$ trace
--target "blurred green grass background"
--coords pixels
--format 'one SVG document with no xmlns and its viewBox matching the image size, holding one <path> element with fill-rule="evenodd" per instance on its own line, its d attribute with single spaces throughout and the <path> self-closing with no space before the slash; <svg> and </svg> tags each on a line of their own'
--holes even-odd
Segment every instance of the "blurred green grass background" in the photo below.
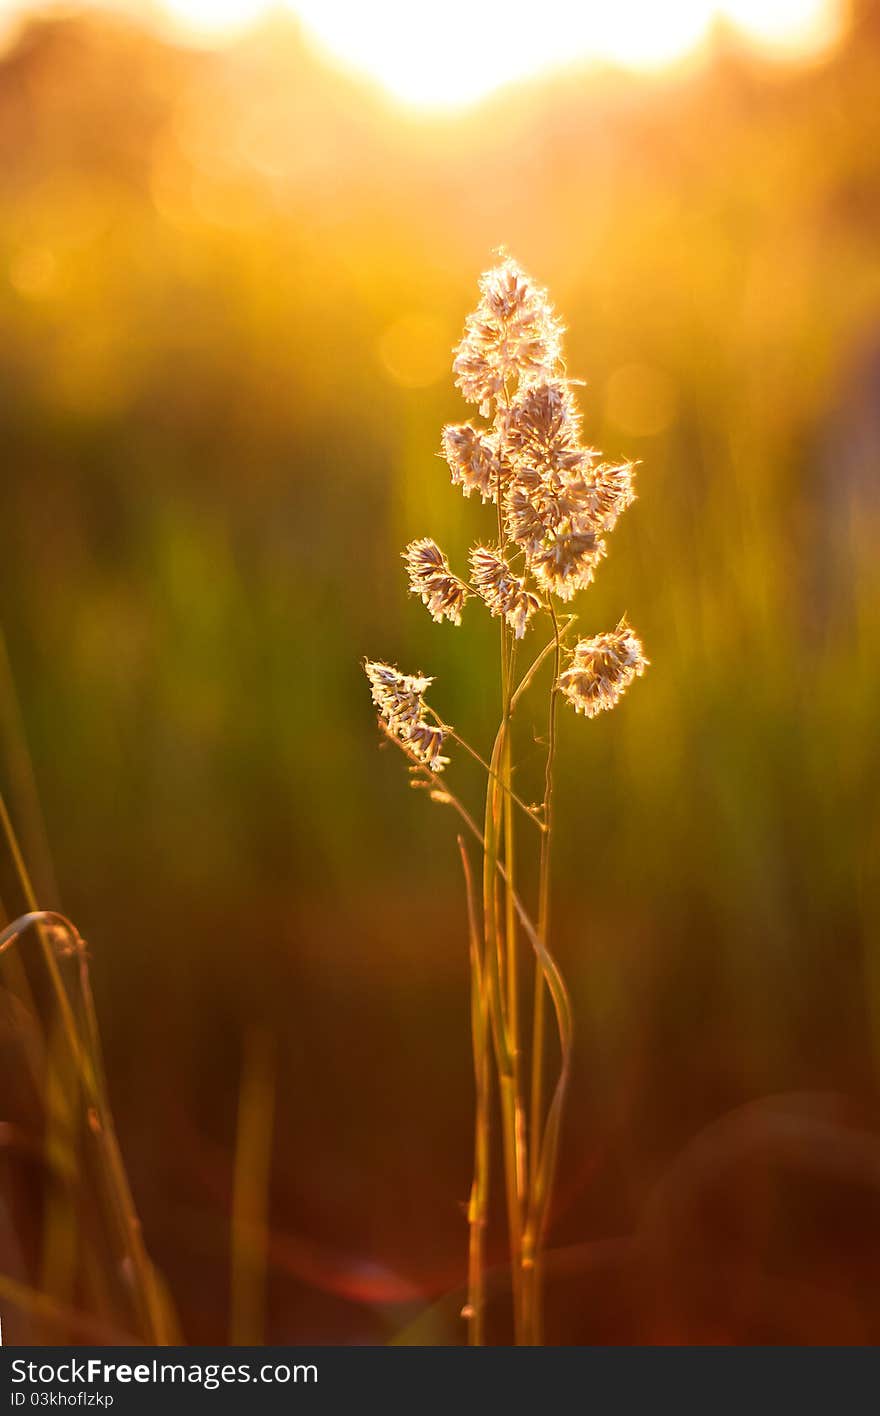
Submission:
<svg viewBox="0 0 880 1416">
<path fill-rule="evenodd" d="M 553 1240 L 571 1246 L 631 1232 L 680 1149 L 730 1109 L 780 1092 L 836 1093 L 859 1118 L 876 1118 L 880 1007 L 878 753 L 880 706 L 880 31 L 875 7 L 856 4 L 841 46 L 807 67 L 770 64 L 719 31 L 710 57 L 652 80 L 579 69 L 445 118 L 417 117 L 320 64 L 279 20 L 222 53 L 176 49 L 131 23 L 85 15 L 30 24 L 0 61 L 0 604 L 61 903 L 89 941 L 117 1120 L 152 1250 L 173 1286 L 190 1340 L 223 1340 L 235 1115 L 243 1036 L 257 1023 L 278 1039 L 269 1331 L 276 1340 L 383 1341 L 404 1311 L 461 1279 L 471 1106 L 464 904 L 451 820 L 408 789 L 401 764 L 379 749 L 358 659 L 365 653 L 436 674 L 435 706 L 482 747 L 496 708 L 493 627 L 436 628 L 405 591 L 398 550 L 428 532 L 459 560 L 484 522 L 451 488 L 437 452 L 441 423 L 464 416 L 448 367 L 479 274 L 502 242 L 551 292 L 568 325 L 569 371 L 582 379 L 587 437 L 608 452 L 641 458 L 640 493 L 578 614 L 591 634 L 629 613 L 653 662 L 649 675 L 607 721 L 564 721 L 559 799 L 558 946 L 578 1016 L 577 1057 Z M 880 1314 L 858 1203 L 839 1198 L 792 1229 L 790 1191 L 767 1162 L 758 1180 L 728 1179 L 749 1233 L 736 1241 L 713 1209 L 688 1239 L 691 1258 L 728 1243 L 757 1307 L 769 1271 L 803 1285 L 773 1310 L 784 1340 L 879 1340 Z M 764 1340 L 773 1322 L 629 1296 L 609 1308 L 578 1294 L 596 1340 Z M 22 777 L 21 739 L 6 710 L 3 771 L 46 903 L 55 891 Z M 536 791 L 541 751 L 524 723 L 522 791 Z"/>
</svg>

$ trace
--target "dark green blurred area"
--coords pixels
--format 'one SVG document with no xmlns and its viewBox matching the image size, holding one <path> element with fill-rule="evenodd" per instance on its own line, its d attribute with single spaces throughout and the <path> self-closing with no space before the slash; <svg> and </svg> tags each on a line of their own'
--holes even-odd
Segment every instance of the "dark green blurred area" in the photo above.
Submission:
<svg viewBox="0 0 880 1416">
<path fill-rule="evenodd" d="M 435 706 L 483 751 L 497 710 L 495 627 L 470 614 L 461 630 L 435 627 L 406 591 L 398 552 L 409 538 L 431 533 L 456 560 L 491 521 L 454 491 L 436 454 L 442 422 L 465 416 L 448 367 L 479 274 L 502 242 L 550 291 L 565 320 L 590 442 L 641 459 L 640 499 L 615 532 L 595 586 L 575 607 L 589 634 L 628 612 L 653 663 L 617 713 L 591 723 L 564 716 L 558 809 L 557 947 L 576 1002 L 577 1060 L 553 1240 L 572 1246 L 632 1231 L 680 1149 L 730 1109 L 779 1092 L 840 1094 L 846 1127 L 876 1127 L 880 1019 L 880 761 L 880 29 L 873 6 L 857 6 L 846 42 L 812 67 L 775 67 L 722 38 L 700 66 L 651 81 L 591 70 L 507 94 L 456 118 L 417 118 L 317 64 L 291 27 L 270 26 L 223 54 L 175 50 L 135 27 L 87 18 L 30 25 L 0 63 L 0 594 L 9 655 L 62 904 L 89 940 L 116 1115 L 151 1246 L 174 1288 L 189 1339 L 224 1340 L 226 1245 L 241 1037 L 256 1022 L 279 1038 L 269 1335 L 276 1340 L 384 1340 L 401 1317 L 382 1298 L 443 1292 L 463 1274 L 471 1099 L 464 906 L 452 819 L 408 788 L 403 764 L 379 749 L 359 659 L 364 653 L 436 675 Z M 792 1217 L 809 1184 L 767 1162 L 746 1178 L 717 1164 L 746 1237 L 713 1209 L 688 1238 L 689 1261 L 729 1245 L 752 1309 L 772 1309 L 779 1328 L 684 1299 L 591 1307 L 594 1340 L 880 1341 L 876 1229 L 875 1171 Z M 43 894 L 53 891 L 22 775 L 22 739 L 8 729 L 2 766 Z M 520 727 L 522 792 L 540 791 L 542 707 Z M 767 1272 L 789 1297 L 767 1299 Z"/>
</svg>

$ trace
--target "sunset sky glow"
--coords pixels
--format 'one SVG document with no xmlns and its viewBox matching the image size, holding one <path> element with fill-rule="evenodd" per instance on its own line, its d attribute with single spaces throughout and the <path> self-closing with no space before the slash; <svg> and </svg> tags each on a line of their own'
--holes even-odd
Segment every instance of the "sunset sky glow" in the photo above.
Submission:
<svg viewBox="0 0 880 1416">
<path fill-rule="evenodd" d="M 542 0 L 538 8 L 521 0 L 445 0 L 442 9 L 415 4 L 407 0 L 305 0 L 155 0 L 155 17 L 169 21 L 180 38 L 201 43 L 221 43 L 235 38 L 272 11 L 287 7 L 300 18 L 308 34 L 325 53 L 343 66 L 372 78 L 395 98 L 421 107 L 456 107 L 476 101 L 502 86 L 586 59 L 605 60 L 637 68 L 657 68 L 681 58 L 698 46 L 716 20 L 726 19 L 757 45 L 795 56 L 818 51 L 833 39 L 841 6 L 833 0 L 664 0 L 616 0 L 612 5 L 566 0 Z M 14 14 L 34 7 L 27 0 L 0 0 L 0 13 Z"/>
</svg>

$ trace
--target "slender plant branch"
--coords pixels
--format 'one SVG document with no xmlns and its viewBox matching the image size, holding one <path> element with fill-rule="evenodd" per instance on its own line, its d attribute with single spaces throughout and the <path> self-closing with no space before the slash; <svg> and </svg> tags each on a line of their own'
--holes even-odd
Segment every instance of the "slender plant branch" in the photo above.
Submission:
<svg viewBox="0 0 880 1416">
<path fill-rule="evenodd" d="M 573 1018 L 567 989 L 556 962 L 529 916 L 517 893 L 513 889 L 512 896 L 519 921 L 538 959 L 553 1005 L 559 1038 L 561 1057 L 560 1069 L 548 1109 L 524 1230 L 518 1237 L 517 1257 L 521 1270 L 534 1270 L 535 1256 L 540 1250 L 546 1226 L 548 1202 L 557 1160 L 564 1101 L 570 1075 L 573 1034 Z M 483 851 L 485 861 L 491 859 L 493 872 L 506 882 L 507 874 L 494 848 L 459 798 L 445 784 L 441 785 L 430 771 L 401 740 L 387 733 L 408 759 L 419 785 L 427 789 L 433 801 L 453 807 Z M 487 984 L 502 1097 L 502 1123 L 505 1116 L 505 1085 L 513 1080 L 502 1008 L 499 1010 L 500 984 L 497 953 L 487 947 Z M 500 728 L 493 755 L 497 755 L 502 732 Z M 484 908 L 486 894 L 484 878 Z"/>
<path fill-rule="evenodd" d="M 503 778 L 492 769 L 491 765 L 456 732 L 450 725 L 446 724 L 430 705 L 425 704 L 426 711 L 447 736 L 460 745 L 476 761 L 483 767 L 487 774 L 499 783 L 502 789 L 533 823 L 543 833 L 544 826 L 536 808 L 528 805 L 522 799 L 511 787 L 504 784 Z"/>
<path fill-rule="evenodd" d="M 515 663 L 516 645 L 512 633 L 507 631 L 507 650 L 505 715 L 507 724 L 502 761 L 502 788 L 505 793 L 503 804 L 505 883 L 505 941 L 507 976 L 507 1002 L 509 1026 L 514 1062 L 514 1085 L 516 1104 L 516 1137 L 517 1191 L 521 1207 L 525 1199 L 527 1166 L 525 1120 L 521 1084 L 521 1060 L 519 1006 L 519 967 L 517 933 L 517 918 L 513 900 L 516 878 L 516 837 L 512 785 L 512 731 L 510 702 Z M 542 826 L 542 845 L 545 833 Z"/>
<path fill-rule="evenodd" d="M 501 1079 L 504 1152 L 511 1257 L 514 1328 L 518 1343 L 523 1331 L 521 1260 L 522 1232 L 526 1201 L 525 1184 L 527 1167 L 520 1076 L 521 1072 L 516 911 L 513 901 L 515 874 L 515 827 L 511 798 L 511 708 L 514 660 L 514 638 L 503 614 L 500 620 L 501 722 L 492 759 L 493 770 L 501 782 L 489 781 L 486 800 L 486 830 L 487 852 L 484 856 L 484 914 L 487 950 L 497 951 L 504 992 L 501 1013 L 506 1005 L 507 1047 L 511 1074 Z M 495 488 L 499 553 L 503 560 L 506 552 L 506 529 L 503 511 L 503 471 L 505 459 L 505 428 L 500 421 Z M 501 881 L 494 868 L 500 859 L 500 848 L 504 854 L 504 927 L 500 927 L 501 911 L 498 897 Z M 506 379 L 502 390 L 505 407 L 510 410 L 510 390 Z"/>
<path fill-rule="evenodd" d="M 555 653 L 557 646 L 557 633 L 542 650 L 530 666 L 514 693 L 511 700 L 511 711 L 513 712 L 539 670 L 550 655 Z M 577 621 L 577 616 L 573 614 L 567 617 L 561 629 L 558 628 L 558 641 L 561 645 Z"/>
<path fill-rule="evenodd" d="M 485 1333 L 485 1238 L 488 1219 L 490 1172 L 491 1079 L 488 1004 L 483 982 L 478 921 L 473 879 L 467 849 L 463 838 L 459 835 L 458 843 L 466 887 L 471 975 L 471 1021 L 475 1090 L 474 1174 L 468 1210 L 469 1235 L 468 1298 L 463 1313 L 467 1320 L 469 1346 L 483 1346 Z"/>
<path fill-rule="evenodd" d="M 503 933 L 499 926 L 498 887 L 506 877 L 499 856 L 502 795 L 497 782 L 489 780 L 486 802 L 483 861 L 483 911 L 485 935 L 484 963 L 493 1028 L 501 1103 L 503 1148 L 514 1309 L 514 1322 L 517 1344 L 521 1336 L 520 1261 L 523 1215 L 518 1183 L 520 1169 L 517 1151 L 517 1106 L 514 1048 L 509 1030 L 504 987 L 505 965 Z M 491 760 L 494 775 L 501 767 L 508 724 L 504 717 L 497 734 Z M 447 798 L 455 805 L 457 800 L 450 792 Z"/>
<path fill-rule="evenodd" d="M 548 731 L 544 794 L 542 810 L 547 829 L 542 839 L 539 876 L 538 932 L 545 946 L 549 938 L 553 779 L 556 752 L 557 696 L 557 684 L 560 667 L 560 640 L 558 623 L 552 601 L 548 595 L 547 605 L 554 627 L 553 651 L 554 655 L 553 677 L 550 689 L 548 721 Z M 544 982 L 540 971 L 536 971 L 533 1028 L 531 1110 L 530 1135 L 536 1139 L 540 1133 L 543 1102 L 543 1052 Z M 530 1183 L 533 1187 L 538 1163 L 537 1142 L 532 1149 L 532 1165 L 530 1173 Z"/>
<path fill-rule="evenodd" d="M 557 731 L 558 682 L 561 656 L 559 626 L 552 600 L 548 595 L 547 606 L 553 625 L 553 674 L 550 688 L 545 783 L 542 813 L 547 829 L 542 838 L 539 872 L 538 932 L 544 946 L 548 945 L 549 935 L 551 890 L 552 813 Z M 543 1100 L 545 978 L 541 969 L 536 966 L 534 982 L 533 1023 L 531 1060 L 532 1064 L 529 1132 L 530 1146 L 529 1202 L 530 1214 L 534 1215 L 540 1168 L 539 1138 L 542 1134 Z M 532 1300 L 530 1305 L 531 1331 L 528 1335 L 532 1345 L 540 1345 L 542 1325 L 540 1275 L 539 1270 L 541 1233 L 536 1231 L 532 1236 L 535 1251 L 531 1256 L 531 1273 L 527 1280 Z"/>
<path fill-rule="evenodd" d="M 518 894 L 514 891 L 514 901 L 519 921 L 543 967 L 556 1014 L 563 1055 L 567 1062 L 573 1036 L 573 1022 L 567 990 L 555 959 L 541 941 L 536 928 Z M 422 777 L 418 785 L 427 788 L 433 801 L 452 806 L 464 822 L 468 830 L 484 851 L 485 840 L 474 818 L 457 796 L 445 786 L 439 786 L 427 767 L 412 755 L 404 744 L 395 739 L 396 743 L 410 760 L 416 773 Z M 496 861 L 496 871 L 501 879 L 507 881 L 504 865 Z"/>
</svg>

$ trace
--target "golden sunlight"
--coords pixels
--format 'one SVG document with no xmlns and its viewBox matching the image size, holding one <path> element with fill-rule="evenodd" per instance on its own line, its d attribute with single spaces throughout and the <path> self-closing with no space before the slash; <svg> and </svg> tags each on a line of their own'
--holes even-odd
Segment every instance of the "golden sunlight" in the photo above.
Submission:
<svg viewBox="0 0 880 1416">
<path fill-rule="evenodd" d="M 473 102 L 505 84 L 586 59 L 606 60 L 640 68 L 658 67 L 684 56 L 702 39 L 716 18 L 726 19 L 759 44 L 797 55 L 817 51 L 832 39 L 841 8 L 840 0 L 655 0 L 615 0 L 610 6 L 594 0 L 542 0 L 538 10 L 520 0 L 445 0 L 441 10 L 399 0 L 285 0 L 315 40 L 338 61 L 377 80 L 396 97 L 422 107 L 451 107 Z M 271 0 L 163 0 L 179 25 L 203 38 L 224 37 L 240 31 L 271 8 Z"/>
</svg>

